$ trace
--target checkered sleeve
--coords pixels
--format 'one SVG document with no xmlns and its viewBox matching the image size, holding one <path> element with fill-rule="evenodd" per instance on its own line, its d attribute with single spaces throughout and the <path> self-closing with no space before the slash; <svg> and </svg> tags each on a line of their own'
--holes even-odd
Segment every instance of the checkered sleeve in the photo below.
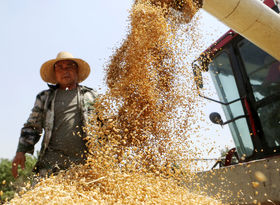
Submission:
<svg viewBox="0 0 280 205">
<path fill-rule="evenodd" d="M 43 108 L 44 104 L 43 101 L 44 97 L 44 93 L 41 93 L 37 95 L 35 103 L 31 113 L 27 121 L 21 130 L 21 134 L 19 140 L 17 151 L 17 152 L 21 152 L 33 154 L 35 145 L 39 140 L 42 134 L 43 126 L 43 122 L 44 116 L 43 118 L 44 112 Z"/>
</svg>

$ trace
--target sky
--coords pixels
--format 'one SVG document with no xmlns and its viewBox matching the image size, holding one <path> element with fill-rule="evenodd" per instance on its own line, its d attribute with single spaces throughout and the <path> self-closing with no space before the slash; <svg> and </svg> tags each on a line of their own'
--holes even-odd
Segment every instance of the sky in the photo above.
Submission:
<svg viewBox="0 0 280 205">
<path fill-rule="evenodd" d="M 65 51 L 72 53 L 74 57 L 81 58 L 88 62 L 92 70 L 90 76 L 81 84 L 94 88 L 100 93 L 104 93 L 106 89 L 104 81 L 104 69 L 115 49 L 120 46 L 128 31 L 128 23 L 129 10 L 133 2 L 132 0 L 120 0 L 122 1 L 110 0 L 105 1 L 97 0 L 27 0 L 23 1 L 15 0 L 0 0 L 0 23 L 1 27 L 0 31 L 0 57 L 1 61 L 0 74 L 1 78 L 0 85 L 1 96 L 0 105 L 1 118 L 0 119 L 0 158 L 7 158 L 12 159 L 15 154 L 21 128 L 26 121 L 34 104 L 36 95 L 42 90 L 47 89 L 47 85 L 41 80 L 39 72 L 41 66 L 45 61 L 55 58 L 58 52 Z M 203 46 L 195 56 L 197 56 L 223 34 L 229 29 L 213 17 L 203 11 L 199 11 L 197 15 L 200 16 L 201 25 L 200 26 L 202 37 Z M 219 150 L 226 146 L 233 146 L 231 138 L 226 126 L 223 129 L 208 122 L 207 126 L 209 130 L 204 132 L 205 135 L 214 136 L 217 144 L 216 154 L 211 157 L 217 157 Z M 211 111 L 221 111 L 220 106 L 209 102 L 205 111 L 206 115 Z M 36 149 L 40 149 L 40 144 L 37 144 Z"/>
</svg>

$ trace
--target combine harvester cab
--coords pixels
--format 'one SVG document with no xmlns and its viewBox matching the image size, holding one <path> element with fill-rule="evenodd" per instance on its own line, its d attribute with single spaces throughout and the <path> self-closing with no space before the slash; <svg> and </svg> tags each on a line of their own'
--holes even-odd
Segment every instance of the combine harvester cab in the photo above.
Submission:
<svg viewBox="0 0 280 205">
<path fill-rule="evenodd" d="M 253 43 L 254 39 L 248 40 L 231 29 L 205 51 L 200 56 L 193 64 L 194 77 L 199 90 L 203 88 L 203 81 L 201 72 L 209 72 L 220 100 L 214 100 L 205 96 L 201 96 L 207 100 L 211 100 L 221 104 L 226 118 L 224 122 L 219 113 L 214 112 L 210 114 L 210 119 L 213 123 L 221 125 L 228 124 L 236 147 L 230 150 L 222 167 L 205 172 L 198 173 L 198 187 L 205 187 L 205 192 L 210 196 L 217 196 L 224 202 L 232 204 L 280 204 L 280 64 L 279 60 L 280 50 L 278 52 L 273 51 L 269 54 L 263 50 L 272 51 L 266 48 L 271 45 L 265 46 L 264 50 Z M 279 14 L 278 3 L 273 0 L 267 0 L 263 3 Z M 236 156 L 238 163 L 232 163 L 232 155 Z M 274 43 L 279 45 L 280 35 L 278 41 Z M 267 37 L 271 35 L 268 32 Z"/>
</svg>

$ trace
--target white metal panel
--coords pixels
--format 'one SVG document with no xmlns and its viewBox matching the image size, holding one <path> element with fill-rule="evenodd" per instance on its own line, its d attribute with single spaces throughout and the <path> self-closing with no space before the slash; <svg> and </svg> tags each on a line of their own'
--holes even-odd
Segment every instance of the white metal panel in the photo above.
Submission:
<svg viewBox="0 0 280 205">
<path fill-rule="evenodd" d="M 204 0 L 203 8 L 208 12 L 217 18 L 231 28 L 264 50 L 277 59 L 280 60 L 280 16 L 275 12 L 260 1 L 258 0 Z"/>
</svg>

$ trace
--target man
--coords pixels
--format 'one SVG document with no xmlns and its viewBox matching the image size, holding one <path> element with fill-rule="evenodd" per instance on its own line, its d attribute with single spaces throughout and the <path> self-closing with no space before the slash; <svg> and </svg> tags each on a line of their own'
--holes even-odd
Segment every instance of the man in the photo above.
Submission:
<svg viewBox="0 0 280 205">
<path fill-rule="evenodd" d="M 38 159 L 34 170 L 41 175 L 52 173 L 69 168 L 72 163 L 78 164 L 83 162 L 85 158 L 86 145 L 84 139 L 84 133 L 82 127 L 86 125 L 89 116 L 93 109 L 93 104 L 98 94 L 92 89 L 78 84 L 86 79 L 90 72 L 89 64 L 81 59 L 75 58 L 68 52 L 59 52 L 56 59 L 49 60 L 42 65 L 40 72 L 42 79 L 46 82 L 52 84 L 48 90 L 43 91 L 37 95 L 34 107 L 27 121 L 21 131 L 17 151 L 12 166 L 12 173 L 14 177 L 18 177 L 18 164 L 24 169 L 25 161 L 25 153 L 33 154 L 34 150 L 34 145 L 38 142 L 44 130 L 44 135 L 41 148 Z"/>
</svg>

